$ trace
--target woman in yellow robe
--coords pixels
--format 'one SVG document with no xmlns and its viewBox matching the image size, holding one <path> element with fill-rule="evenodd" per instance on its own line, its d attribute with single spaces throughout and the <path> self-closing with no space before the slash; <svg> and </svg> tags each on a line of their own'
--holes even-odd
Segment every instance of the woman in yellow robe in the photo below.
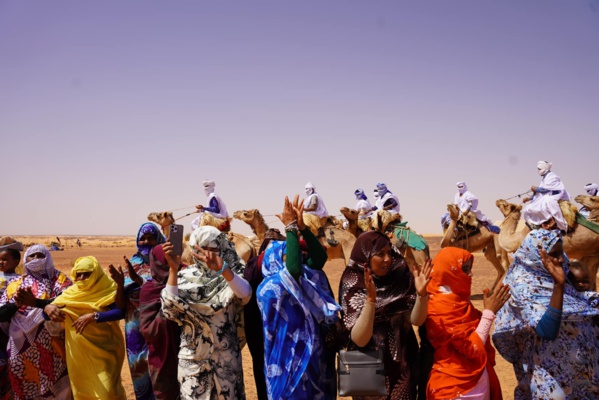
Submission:
<svg viewBox="0 0 599 400">
<path fill-rule="evenodd" d="M 117 284 L 104 272 L 95 258 L 88 256 L 79 258 L 75 263 L 70 275 L 75 284 L 66 290 L 44 309 L 46 313 L 53 321 L 64 320 L 66 339 L 67 364 L 73 395 L 76 400 L 99 399 L 127 399 L 121 380 L 121 374 L 125 353 L 124 337 L 117 321 L 99 322 L 100 313 L 115 308 L 115 295 L 117 295 Z"/>
</svg>

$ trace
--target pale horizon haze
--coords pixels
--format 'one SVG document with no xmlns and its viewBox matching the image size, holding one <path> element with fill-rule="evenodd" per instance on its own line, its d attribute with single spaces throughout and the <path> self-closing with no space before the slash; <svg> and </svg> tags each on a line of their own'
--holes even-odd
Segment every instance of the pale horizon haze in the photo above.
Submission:
<svg viewBox="0 0 599 400">
<path fill-rule="evenodd" d="M 3 178 L 0 206 L 0 235 L 134 235 L 149 212 L 173 210 L 176 218 L 192 211 L 195 204 L 207 204 L 201 181 L 212 178 L 231 215 L 235 210 L 259 208 L 271 226 L 281 228 L 273 214 L 280 213 L 285 195 L 304 194 L 304 184 L 313 182 L 331 214 L 338 215 L 340 206 L 355 206 L 354 189 L 363 188 L 370 199 L 377 182 L 383 182 L 400 198 L 402 217 L 419 233 L 442 234 L 439 220 L 456 193 L 456 182 L 463 180 L 479 198 L 479 209 L 494 220 L 502 219 L 494 201 L 522 193 L 541 182 L 536 169 L 537 160 L 549 160 L 573 197 L 584 192 L 584 184 L 599 181 L 599 0 L 415 1 L 154 1 L 52 1 L 0 0 L 0 126 Z M 249 234 L 247 225 L 235 219 L 232 230 Z M 192 216 L 179 220 L 189 232 Z"/>
</svg>

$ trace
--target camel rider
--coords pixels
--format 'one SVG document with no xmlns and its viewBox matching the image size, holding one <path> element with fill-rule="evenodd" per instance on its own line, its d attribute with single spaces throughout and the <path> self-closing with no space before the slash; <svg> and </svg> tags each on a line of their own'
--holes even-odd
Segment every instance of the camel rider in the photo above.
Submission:
<svg viewBox="0 0 599 400">
<path fill-rule="evenodd" d="M 378 183 L 377 186 L 378 197 L 375 203 L 375 207 L 373 207 L 373 211 L 378 210 L 385 210 L 393 214 L 396 214 L 400 212 L 400 206 L 398 198 L 392 192 L 388 190 L 385 183 Z"/>
<path fill-rule="evenodd" d="M 563 231 L 567 231 L 568 227 L 561 210 L 558 201 L 563 200 L 569 201 L 570 197 L 559 177 L 555 173 L 551 172 L 552 163 L 545 161 L 538 161 L 537 166 L 538 173 L 542 178 L 541 182 L 538 187 L 532 186 L 531 189 L 534 195 L 530 198 L 524 198 L 522 203 L 527 203 L 523 208 L 523 216 L 526 222 L 533 225 L 532 228 L 544 225 L 553 229 L 553 223 L 549 220 L 553 219 L 557 225 L 557 228 Z"/>
<path fill-rule="evenodd" d="M 222 231 L 226 231 L 230 230 L 230 223 L 228 218 L 228 214 L 225 203 L 223 201 L 215 192 L 215 182 L 208 179 L 203 181 L 204 192 L 208 199 L 208 206 L 196 205 L 196 207 L 200 215 L 192 221 L 191 226 L 192 232 L 199 227 L 204 212 L 211 214 L 214 217 L 225 221 L 218 229 Z"/>
<path fill-rule="evenodd" d="M 586 185 L 585 184 L 585 189 L 588 195 L 591 196 L 598 196 L 599 185 L 595 183 L 590 183 Z M 579 209 L 579 213 L 588 219 L 590 215 L 590 210 L 588 209 L 584 206 L 583 206 Z"/>
<path fill-rule="evenodd" d="M 358 201 L 354 209 L 359 213 L 358 219 L 364 219 L 369 218 L 372 214 L 372 206 L 368 200 L 365 194 L 363 189 L 357 188 L 354 193 Z"/>
<path fill-rule="evenodd" d="M 467 216 L 469 213 L 473 213 L 478 221 L 492 232 L 499 234 L 499 227 L 493 225 L 492 221 L 479 210 L 478 209 L 478 197 L 468 190 L 466 183 L 462 181 L 457 183 L 458 192 L 455 194 L 454 202 L 460 210 L 461 213 Z"/>
<path fill-rule="evenodd" d="M 305 222 L 312 231 L 316 230 L 317 236 L 324 236 L 324 226 L 329 215 L 326 207 L 320 195 L 316 193 L 315 188 L 312 182 L 308 182 L 305 186 L 306 197 L 304 201 L 304 218 Z"/>
</svg>

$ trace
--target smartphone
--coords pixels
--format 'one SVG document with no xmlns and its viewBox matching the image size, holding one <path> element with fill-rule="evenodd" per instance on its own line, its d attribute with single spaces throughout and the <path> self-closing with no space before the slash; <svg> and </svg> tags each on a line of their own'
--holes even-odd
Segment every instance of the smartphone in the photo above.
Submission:
<svg viewBox="0 0 599 400">
<path fill-rule="evenodd" d="M 173 245 L 173 249 L 172 254 L 175 255 L 182 255 L 183 249 L 184 225 L 170 224 L 170 229 L 168 241 Z"/>
</svg>

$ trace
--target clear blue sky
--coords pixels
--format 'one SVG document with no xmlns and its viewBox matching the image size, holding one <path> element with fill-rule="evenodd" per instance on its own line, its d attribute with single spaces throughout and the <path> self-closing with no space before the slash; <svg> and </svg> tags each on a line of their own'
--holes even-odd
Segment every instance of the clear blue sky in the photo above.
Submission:
<svg viewBox="0 0 599 400">
<path fill-rule="evenodd" d="M 149 212 L 183 208 L 206 202 L 200 182 L 211 177 L 230 210 L 258 208 L 265 214 L 279 213 L 284 195 L 302 193 L 306 182 L 313 181 L 331 213 L 355 204 L 353 190 L 363 186 L 369 196 L 377 182 L 384 182 L 400 198 L 402 214 L 421 233 L 440 233 L 439 218 L 456 192 L 455 183 L 463 179 L 480 199 L 480 209 L 494 219 L 500 218 L 494 200 L 518 194 L 539 183 L 535 162 L 541 159 L 551 161 L 572 195 L 581 194 L 585 183 L 599 181 L 599 0 L 310 1 L 50 1 L 0 0 L 0 129 L 4 178 L 0 206 L 0 234 L 134 234 Z M 244 224 L 236 220 L 234 230 L 248 232 Z M 190 217 L 181 220 L 189 230 Z M 175 211 L 176 217 L 192 210 Z"/>
</svg>

